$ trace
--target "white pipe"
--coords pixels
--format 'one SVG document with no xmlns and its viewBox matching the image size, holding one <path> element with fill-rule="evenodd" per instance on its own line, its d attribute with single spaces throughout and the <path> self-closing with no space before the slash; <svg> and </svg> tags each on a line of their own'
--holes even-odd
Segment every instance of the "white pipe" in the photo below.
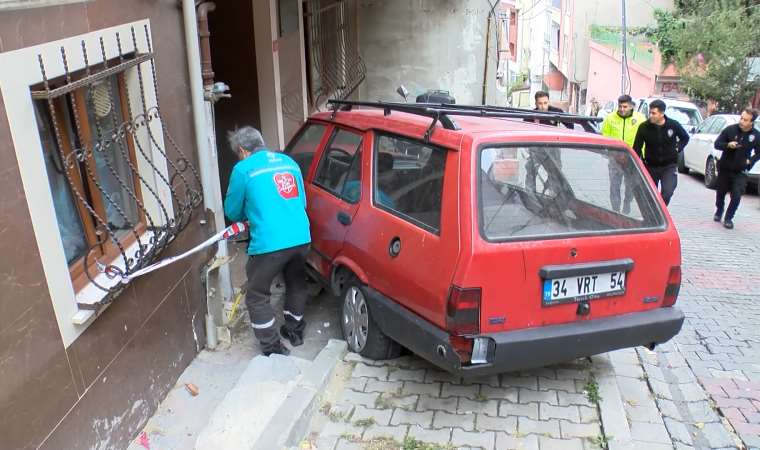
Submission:
<svg viewBox="0 0 760 450">
<path fill-rule="evenodd" d="M 193 120 L 198 159 L 205 209 L 213 212 L 215 221 L 215 232 L 223 230 L 225 226 L 216 153 L 216 144 L 210 139 L 215 138 L 213 131 L 213 118 L 208 117 L 208 112 L 204 100 L 204 93 L 201 72 L 201 61 L 198 37 L 197 18 L 194 0 L 182 0 L 184 27 L 188 66 L 189 73 Z M 220 289 L 225 300 L 231 298 L 232 288 L 230 278 L 229 267 L 226 263 L 220 269 Z M 219 242 L 216 257 L 222 258 L 228 256 L 226 242 Z"/>
</svg>

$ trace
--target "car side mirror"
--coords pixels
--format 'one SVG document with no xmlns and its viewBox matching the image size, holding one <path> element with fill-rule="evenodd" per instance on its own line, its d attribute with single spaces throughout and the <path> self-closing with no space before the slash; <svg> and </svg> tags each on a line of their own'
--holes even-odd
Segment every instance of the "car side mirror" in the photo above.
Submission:
<svg viewBox="0 0 760 450">
<path fill-rule="evenodd" d="M 408 102 L 408 98 L 409 92 L 403 85 L 400 85 L 397 89 L 396 91 L 400 96 L 404 98 L 405 102 Z"/>
</svg>

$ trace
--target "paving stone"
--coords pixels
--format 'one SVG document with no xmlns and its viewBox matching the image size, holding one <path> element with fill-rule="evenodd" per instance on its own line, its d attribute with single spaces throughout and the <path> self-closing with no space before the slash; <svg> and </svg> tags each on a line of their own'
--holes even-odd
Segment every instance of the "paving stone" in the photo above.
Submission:
<svg viewBox="0 0 760 450">
<path fill-rule="evenodd" d="M 539 419 L 538 403 L 519 404 L 502 401 L 499 407 L 499 416 L 505 417 L 508 416 L 522 416 L 537 420 Z"/>
<path fill-rule="evenodd" d="M 480 447 L 489 450 L 493 449 L 495 444 L 495 433 L 490 431 L 482 432 L 472 432 L 464 431 L 454 427 L 452 434 L 451 443 L 456 446 L 461 446 Z"/>
<path fill-rule="evenodd" d="M 388 377 L 388 381 L 408 381 L 423 382 L 425 378 L 425 370 L 423 369 L 414 370 L 404 369 L 397 369 L 395 370 L 390 370 Z"/>
<path fill-rule="evenodd" d="M 557 375 L 558 379 L 564 379 L 587 380 L 589 377 L 589 370 L 577 369 L 557 369 Z M 531 387 L 529 386 L 523 386 L 526 387 Z"/>
<path fill-rule="evenodd" d="M 706 423 L 701 431 L 703 436 L 707 439 L 708 443 L 712 448 L 735 447 L 735 444 L 732 436 L 720 422 L 714 422 L 712 423 Z"/>
<path fill-rule="evenodd" d="M 497 388 L 500 387 L 500 379 L 498 375 L 493 375 L 489 376 L 486 376 L 469 378 L 465 378 L 462 384 L 478 384 L 484 387 L 488 386 Z"/>
<path fill-rule="evenodd" d="M 653 379 L 649 379 L 649 385 L 651 388 L 651 390 L 657 398 L 665 399 L 669 400 L 673 400 L 673 395 L 671 391 L 670 386 L 668 383 L 660 381 Z"/>
<path fill-rule="evenodd" d="M 614 364 L 613 368 L 616 375 L 628 377 L 633 378 L 641 378 L 644 376 L 644 372 L 642 368 L 639 364 Z"/>
<path fill-rule="evenodd" d="M 433 420 L 433 411 L 419 412 L 408 411 L 397 407 L 393 412 L 390 423 L 392 425 L 398 425 L 402 424 L 413 425 L 418 425 L 424 428 L 430 428 Z"/>
<path fill-rule="evenodd" d="M 415 395 L 404 396 L 400 396 L 393 394 L 380 394 L 378 398 L 373 406 L 377 409 L 385 409 L 400 408 L 410 410 L 414 410 L 418 400 L 419 396 Z"/>
<path fill-rule="evenodd" d="M 426 383 L 437 382 L 448 382 L 454 384 L 459 384 L 461 381 L 461 377 L 452 374 L 448 372 L 443 371 L 431 370 L 427 370 L 424 380 Z"/>
<path fill-rule="evenodd" d="M 663 416 L 669 417 L 673 419 L 682 422 L 683 418 L 675 403 L 672 401 L 663 399 L 658 401 L 658 405 Z"/>
<path fill-rule="evenodd" d="M 538 388 L 538 381 L 537 377 L 531 376 L 530 377 L 511 375 L 502 375 L 501 380 L 501 387 L 508 387 L 527 388 L 535 390 L 539 389 Z"/>
<path fill-rule="evenodd" d="M 579 406 L 579 410 L 580 414 L 581 422 L 587 423 L 588 422 L 594 422 L 599 421 L 599 413 L 596 407 L 591 407 Z"/>
<path fill-rule="evenodd" d="M 520 376 L 533 377 L 542 377 L 552 379 L 557 379 L 556 370 L 551 365 L 546 367 L 541 367 L 523 371 L 519 372 Z"/>
<path fill-rule="evenodd" d="M 584 394 L 566 393 L 568 392 L 558 391 L 558 401 L 560 406 L 575 405 L 593 407 L 592 403 L 588 399 L 588 397 Z"/>
<path fill-rule="evenodd" d="M 719 417 L 707 401 L 702 401 L 698 402 L 691 402 L 686 404 L 686 407 L 692 419 L 696 422 L 706 423 L 719 421 Z"/>
<path fill-rule="evenodd" d="M 358 391 L 364 391 L 368 380 L 367 378 L 351 378 L 346 381 L 345 388 L 348 389 L 352 389 Z"/>
<path fill-rule="evenodd" d="M 389 409 L 381 410 L 369 408 L 359 405 L 355 409 L 351 418 L 351 422 L 358 426 L 357 422 L 371 420 L 376 424 L 381 426 L 388 425 L 393 411 Z"/>
<path fill-rule="evenodd" d="M 363 428 L 355 426 L 352 424 L 341 421 L 339 422 L 327 422 L 320 432 L 320 435 L 328 437 L 332 436 L 336 437 L 347 436 L 345 435 L 354 436 L 360 438 L 364 430 Z"/>
<path fill-rule="evenodd" d="M 477 398 L 479 395 L 480 386 L 476 385 L 453 385 L 449 383 L 443 383 L 440 397 L 449 397 L 453 396 L 462 397 L 467 397 L 473 399 Z"/>
<path fill-rule="evenodd" d="M 635 404 L 636 405 L 644 405 L 651 401 L 652 397 L 646 383 L 640 380 L 622 377 L 617 378 L 618 385 L 623 401 Z"/>
<path fill-rule="evenodd" d="M 487 430 L 498 431 L 502 431 L 511 434 L 515 434 L 517 431 L 517 417 L 493 417 L 479 413 L 476 418 L 475 427 L 476 431 L 483 431 Z"/>
<path fill-rule="evenodd" d="M 456 411 L 459 399 L 456 397 L 444 398 L 432 397 L 425 395 L 420 395 L 417 405 L 417 411 L 439 410 L 448 411 Z"/>
<path fill-rule="evenodd" d="M 367 392 L 392 393 L 400 393 L 403 387 L 403 383 L 398 381 L 388 382 L 390 381 L 382 381 L 374 379 L 368 379 L 364 391 Z"/>
<path fill-rule="evenodd" d="M 532 434 L 547 435 L 556 438 L 560 438 L 559 421 L 554 419 L 546 421 L 534 420 L 523 417 L 518 417 L 518 432 L 524 435 L 534 433 Z"/>
<path fill-rule="evenodd" d="M 417 440 L 425 443 L 442 445 L 446 444 L 450 441 L 452 430 L 451 428 L 445 429 L 428 429 L 415 425 L 411 425 L 408 430 L 408 436 L 412 437 Z"/>
<path fill-rule="evenodd" d="M 518 399 L 518 394 L 519 390 L 516 388 L 504 388 L 488 386 L 481 386 L 480 396 L 490 399 L 506 400 L 517 403 Z"/>
<path fill-rule="evenodd" d="M 751 450 L 756 450 L 760 449 L 760 434 L 754 433 L 756 434 L 739 433 L 739 436 L 746 446 Z"/>
<path fill-rule="evenodd" d="M 352 372 L 352 377 L 356 378 L 358 377 L 375 378 L 381 380 L 387 380 L 388 372 L 388 367 L 382 366 L 370 366 L 364 363 L 357 363 Z"/>
<path fill-rule="evenodd" d="M 613 364 L 639 364 L 640 362 L 637 354 L 634 349 L 623 349 L 621 350 L 613 351 L 608 353 L 609 357 Z"/>
<path fill-rule="evenodd" d="M 576 423 L 580 422 L 580 415 L 577 406 L 572 405 L 570 406 L 556 406 L 539 403 L 539 416 L 540 420 L 557 419 L 564 419 Z"/>
<path fill-rule="evenodd" d="M 680 442 L 689 445 L 693 445 L 692 435 L 687 425 L 681 422 L 665 417 L 664 422 L 672 440 Z"/>
<path fill-rule="evenodd" d="M 374 407 L 376 401 L 379 395 L 380 394 L 374 393 L 370 393 L 358 392 L 351 390 L 345 390 L 342 394 L 338 403 L 353 405 L 363 405 L 369 407 Z"/>
<path fill-rule="evenodd" d="M 421 395 L 425 394 L 434 397 L 439 397 L 441 390 L 441 383 L 436 382 L 430 383 L 404 382 L 402 390 L 403 395 L 417 394 Z"/>
<path fill-rule="evenodd" d="M 454 414 L 442 411 L 436 411 L 434 416 L 432 428 L 449 428 L 458 427 L 468 431 L 474 430 L 476 414 Z"/>
<path fill-rule="evenodd" d="M 541 450 L 583 450 L 583 443 L 581 439 L 555 439 L 544 436 L 539 436 L 539 443 Z"/>
<path fill-rule="evenodd" d="M 662 419 L 660 411 L 654 403 L 655 402 L 649 402 L 644 406 L 633 406 L 628 404 L 624 404 L 624 408 L 626 412 L 627 417 L 632 421 L 644 422 L 658 424 L 662 424 Z"/>
<path fill-rule="evenodd" d="M 678 389 L 682 400 L 688 402 L 701 401 L 708 400 L 707 394 L 701 386 L 697 383 L 692 383 L 690 384 L 682 384 L 678 385 Z"/>
<path fill-rule="evenodd" d="M 560 420 L 560 429 L 562 438 L 593 438 L 601 435 L 601 426 L 597 423 L 588 423 L 578 424 L 562 420 Z"/>
<path fill-rule="evenodd" d="M 538 382 L 539 390 L 542 391 L 553 390 L 564 391 L 568 393 L 576 393 L 575 380 L 571 378 L 565 379 L 550 379 L 543 377 L 538 377 Z"/>
<path fill-rule="evenodd" d="M 665 359 L 667 363 L 667 367 L 672 368 L 689 367 L 685 359 L 680 353 L 673 352 L 671 353 L 665 353 Z"/>
<path fill-rule="evenodd" d="M 337 443 L 340 438 L 337 436 L 331 436 L 319 435 L 316 440 L 315 445 L 316 443 L 316 449 L 321 450 L 332 450 L 336 447 Z"/>
<path fill-rule="evenodd" d="M 556 391 L 536 391 L 528 389 L 521 388 L 518 395 L 519 403 L 523 404 L 533 402 L 543 402 L 548 403 L 554 405 L 558 405 L 558 397 Z"/>
<path fill-rule="evenodd" d="M 696 378 L 693 373 L 690 367 L 684 367 L 680 368 L 669 369 L 669 375 L 675 379 L 677 383 L 681 384 L 690 383 L 696 383 Z"/>
<path fill-rule="evenodd" d="M 486 414 L 497 417 L 498 413 L 499 402 L 497 400 L 477 401 L 470 400 L 466 398 L 460 398 L 457 410 L 456 411 L 461 414 L 468 413 Z"/>
<path fill-rule="evenodd" d="M 342 438 L 337 442 L 336 450 L 361 450 L 364 448 L 364 444 L 358 441 L 354 442 Z"/>
<path fill-rule="evenodd" d="M 332 421 L 340 421 L 349 420 L 353 411 L 355 407 L 353 404 L 339 403 L 330 407 L 328 414 L 328 418 Z"/>
<path fill-rule="evenodd" d="M 631 421 L 630 423 L 631 435 L 635 437 L 635 439 L 645 442 L 659 443 L 664 444 L 671 444 L 671 440 L 667 430 L 663 424 L 657 424 L 645 422 Z"/>
<path fill-rule="evenodd" d="M 521 437 L 507 435 L 506 433 L 496 433 L 496 450 L 539 450 L 538 436 L 534 435 L 520 436 Z"/>
<path fill-rule="evenodd" d="M 390 438 L 402 443 L 407 433 L 407 426 L 371 426 L 366 429 L 363 435 L 363 441 L 370 441 L 379 438 Z"/>
</svg>

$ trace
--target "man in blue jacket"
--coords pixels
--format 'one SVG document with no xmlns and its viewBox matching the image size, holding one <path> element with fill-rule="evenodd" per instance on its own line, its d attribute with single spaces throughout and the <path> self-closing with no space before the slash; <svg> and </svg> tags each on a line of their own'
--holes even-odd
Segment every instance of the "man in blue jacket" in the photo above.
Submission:
<svg viewBox="0 0 760 450">
<path fill-rule="evenodd" d="M 302 175 L 298 165 L 287 155 L 267 149 L 259 131 L 252 127 L 244 127 L 228 134 L 228 138 L 231 148 L 240 160 L 233 168 L 224 204 L 225 215 L 232 221 L 248 220 L 251 240 L 248 249 L 246 302 L 254 332 L 265 356 L 275 353 L 287 355 L 289 351 L 282 343 L 277 332 L 275 315 L 270 302 L 270 286 L 277 273 L 283 272 L 286 285 L 286 296 L 283 312 L 285 322 L 279 332 L 294 346 L 302 345 L 305 325 L 303 315 L 307 296 L 304 263 L 311 239 L 306 211 L 306 199 Z"/>
</svg>

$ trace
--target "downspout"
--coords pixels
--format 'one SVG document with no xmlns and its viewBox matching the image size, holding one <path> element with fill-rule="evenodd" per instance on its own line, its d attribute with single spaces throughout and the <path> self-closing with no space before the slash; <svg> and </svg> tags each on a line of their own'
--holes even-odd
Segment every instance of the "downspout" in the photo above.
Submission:
<svg viewBox="0 0 760 450">
<path fill-rule="evenodd" d="M 492 18 L 495 9 L 498 4 L 498 0 L 492 4 L 490 0 L 487 0 L 491 8 L 487 17 L 487 26 L 486 39 L 485 52 L 484 71 L 482 93 L 482 100 L 481 104 L 485 105 L 487 101 L 487 89 L 488 77 L 489 63 L 490 43 L 490 39 Z"/>
<path fill-rule="evenodd" d="M 213 117 L 208 117 L 207 107 L 204 103 L 204 90 L 202 80 L 198 25 L 194 0 L 182 0 L 183 18 L 190 84 L 190 92 L 193 120 L 205 209 L 213 213 L 215 232 L 221 231 L 225 225 L 218 168 L 218 164 L 213 126 Z M 221 325 L 221 317 L 215 317 L 214 310 L 221 311 L 221 302 L 213 308 L 208 308 L 206 322 L 207 347 L 212 348 L 216 347 L 217 326 Z M 223 299 L 230 299 L 232 295 L 232 289 L 229 272 L 229 268 L 226 264 L 219 267 L 219 286 Z M 218 261 L 226 260 L 228 255 L 226 241 L 220 241 L 214 259 L 208 266 L 218 266 Z"/>
</svg>

